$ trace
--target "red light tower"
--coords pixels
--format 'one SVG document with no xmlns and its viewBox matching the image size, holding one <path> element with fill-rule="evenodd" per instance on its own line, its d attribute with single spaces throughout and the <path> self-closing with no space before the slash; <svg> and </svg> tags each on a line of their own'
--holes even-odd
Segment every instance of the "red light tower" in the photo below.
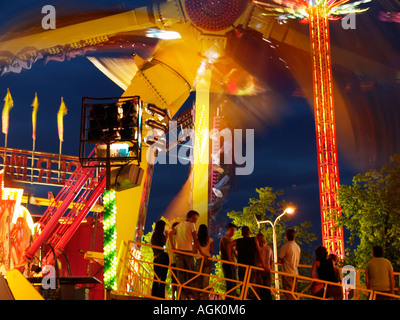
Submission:
<svg viewBox="0 0 400 320">
<path fill-rule="evenodd" d="M 322 238 L 323 244 L 328 250 L 328 252 L 344 257 L 344 244 L 342 228 L 335 227 L 337 217 L 341 215 L 341 208 L 338 202 L 339 174 L 338 167 L 336 133 L 333 94 L 332 89 L 332 75 L 328 19 L 329 15 L 329 8 L 326 6 L 313 6 L 309 8 L 310 40 L 312 56 L 314 95 L 314 112 L 316 133 L 318 164 L 321 216 Z"/>
<path fill-rule="evenodd" d="M 266 11 L 273 12 L 281 19 L 302 17 L 305 22 L 309 22 L 310 36 L 310 42 L 312 58 L 314 105 L 314 113 L 316 131 L 318 166 L 322 236 L 322 241 L 329 253 L 334 253 L 344 258 L 344 247 L 343 230 L 337 226 L 336 222 L 341 213 L 341 208 L 338 201 L 339 178 L 335 120 L 332 84 L 332 72 L 329 27 L 329 19 L 336 19 L 340 15 L 362 12 L 368 9 L 358 9 L 357 6 L 362 3 L 370 2 L 372 0 L 363 0 L 353 3 L 347 3 L 351 0 L 270 0 L 266 2 L 254 1 L 255 3 L 264 6 Z"/>
</svg>

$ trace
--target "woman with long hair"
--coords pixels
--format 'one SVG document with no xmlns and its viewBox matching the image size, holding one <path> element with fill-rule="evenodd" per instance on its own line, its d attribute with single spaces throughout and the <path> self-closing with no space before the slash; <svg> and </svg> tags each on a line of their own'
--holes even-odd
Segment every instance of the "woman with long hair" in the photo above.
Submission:
<svg viewBox="0 0 400 320">
<path fill-rule="evenodd" d="M 164 250 L 166 242 L 166 236 L 164 232 L 166 223 L 162 219 L 156 222 L 154 230 L 151 239 L 151 243 L 153 247 L 154 277 L 152 288 L 152 296 L 163 298 L 165 298 L 165 282 L 168 272 L 168 268 L 163 266 L 168 266 L 169 262 L 168 254 Z"/>
<path fill-rule="evenodd" d="M 315 255 L 315 259 L 312 267 L 311 274 L 312 278 L 338 283 L 341 282 L 337 275 L 335 271 L 334 264 L 332 260 L 328 258 L 328 252 L 325 247 L 320 245 L 314 251 Z M 327 284 L 326 293 L 325 297 L 327 298 L 332 297 L 336 300 L 343 300 L 343 291 L 341 286 L 337 285 L 333 285 Z M 315 281 L 311 287 L 311 292 L 316 296 L 322 297 L 324 294 L 324 283 L 319 282 Z"/>
<path fill-rule="evenodd" d="M 170 274 L 172 287 L 171 285 L 172 293 L 172 300 L 176 300 L 177 292 L 178 294 L 177 281 L 177 276 L 176 263 L 175 254 L 173 250 L 171 249 L 175 247 L 175 239 L 176 235 L 174 235 L 171 240 L 168 235 L 167 237 L 167 241 L 166 248 L 170 250 L 169 253 L 169 257 L 171 264 Z M 180 223 L 175 221 L 172 225 L 170 232 Z"/>
<path fill-rule="evenodd" d="M 200 246 L 201 252 L 204 256 L 203 264 L 201 269 L 201 265 L 203 257 L 197 259 L 196 264 L 196 270 L 200 272 L 205 275 L 198 277 L 198 288 L 202 289 L 206 288 L 209 284 L 209 276 L 207 276 L 211 273 L 212 263 L 211 259 L 211 254 L 214 254 L 214 250 L 213 239 L 209 237 L 208 230 L 207 226 L 204 224 L 200 224 L 198 231 L 197 236 Z M 203 300 L 208 300 L 208 294 L 204 292 L 200 292 L 200 298 Z"/>
<path fill-rule="evenodd" d="M 257 266 L 263 268 L 262 259 L 270 271 L 262 270 L 256 270 L 256 278 L 257 284 L 264 286 L 271 287 L 271 282 L 272 282 L 270 269 L 271 271 L 273 264 L 273 253 L 271 247 L 267 243 L 265 236 L 261 233 L 256 234 L 256 239 L 259 243 L 260 249 L 260 254 L 257 258 Z M 272 300 L 271 290 L 266 288 L 257 288 L 259 295 L 261 300 Z"/>
</svg>

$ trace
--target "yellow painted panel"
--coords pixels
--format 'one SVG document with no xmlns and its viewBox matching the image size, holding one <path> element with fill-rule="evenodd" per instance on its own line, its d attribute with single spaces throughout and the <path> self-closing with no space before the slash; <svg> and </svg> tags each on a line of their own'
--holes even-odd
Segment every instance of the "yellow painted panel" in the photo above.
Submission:
<svg viewBox="0 0 400 320">
<path fill-rule="evenodd" d="M 209 169 L 208 165 L 209 161 L 209 102 L 209 91 L 211 79 L 211 70 L 205 69 L 204 74 L 199 81 L 196 88 L 195 133 L 194 163 L 193 170 L 193 210 L 199 211 L 200 215 L 198 220 L 198 224 L 208 224 L 208 173 Z"/>
<path fill-rule="evenodd" d="M 125 241 L 128 242 L 134 239 L 134 238 L 140 206 L 143 189 L 144 177 L 143 178 L 140 186 L 122 191 L 118 191 L 116 194 L 117 216 L 117 248 L 120 248 L 121 241 Z M 143 161 L 146 163 L 141 162 L 141 167 L 145 172 L 147 168 L 147 161 Z"/>
<path fill-rule="evenodd" d="M 146 179 L 146 174 L 148 166 L 147 156 L 145 147 L 142 151 L 142 157 L 140 167 L 145 172 L 139 186 L 121 191 L 116 192 L 116 197 L 117 215 L 116 219 L 117 229 L 117 248 L 121 248 L 121 242 L 127 242 L 134 240 L 141 205 L 144 186 Z M 135 90 L 135 86 L 129 86 L 122 96 L 131 96 L 138 95 L 142 98 L 142 90 Z"/>
<path fill-rule="evenodd" d="M 6 277 L 9 287 L 16 301 L 17 300 L 44 300 L 44 299 L 26 278 L 22 274 L 21 272 L 15 269 L 11 269 L 13 270 L 8 271 Z"/>
<path fill-rule="evenodd" d="M 193 174 L 194 175 L 193 182 L 193 210 L 197 211 L 200 215 L 197 223 L 198 225 L 203 224 L 208 224 L 208 165 L 204 164 L 196 164 Z"/>
</svg>

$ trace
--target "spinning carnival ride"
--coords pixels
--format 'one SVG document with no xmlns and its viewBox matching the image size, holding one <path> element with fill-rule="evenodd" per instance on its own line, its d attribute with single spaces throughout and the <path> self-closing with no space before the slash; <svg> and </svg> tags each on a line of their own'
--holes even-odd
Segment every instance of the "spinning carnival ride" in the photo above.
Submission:
<svg viewBox="0 0 400 320">
<path fill-rule="evenodd" d="M 0 62 L 2 74 L 26 68 L 42 59 L 63 59 L 67 56 L 86 55 L 91 51 L 112 50 L 133 50 L 131 44 L 141 37 L 161 37 L 172 34 L 173 39 L 152 41 L 152 53 L 148 56 L 138 53 L 133 57 L 111 59 L 90 57 L 90 61 L 125 91 L 122 97 L 137 96 L 147 104 L 157 105 L 161 110 L 169 110 L 172 119 L 192 92 L 196 90 L 196 101 L 194 111 L 195 142 L 191 200 L 191 208 L 200 212 L 199 223 L 209 223 L 209 204 L 213 188 L 219 181 L 218 174 L 211 169 L 211 181 L 209 177 L 210 167 L 209 140 L 202 133 L 213 129 L 220 129 L 218 115 L 210 125 L 210 94 L 226 90 L 231 94 L 240 94 L 238 90 L 230 91 L 228 85 L 230 78 L 218 70 L 228 70 L 233 65 L 245 75 L 253 74 L 257 78 L 254 82 L 263 87 L 272 79 L 277 89 L 291 92 L 294 88 L 292 76 L 282 60 L 266 61 L 264 56 L 258 57 L 259 64 L 243 68 L 241 64 L 246 58 L 240 58 L 241 44 L 249 43 L 250 48 L 266 48 L 270 56 L 276 55 L 271 42 L 265 40 L 277 38 L 296 48 L 299 44 L 281 34 L 288 34 L 288 30 L 276 29 L 275 23 L 290 18 L 301 18 L 310 24 L 310 49 L 312 57 L 314 88 L 314 106 L 317 143 L 323 244 L 332 252 L 344 256 L 343 230 L 335 228 L 335 221 L 340 212 L 337 196 L 339 180 L 334 109 L 328 20 L 332 16 L 360 11 L 356 6 L 369 1 L 358 1 L 351 4 L 349 0 L 290 0 L 252 1 L 246 0 L 218 1 L 170 0 L 132 10 L 94 18 L 72 18 L 70 22 L 53 30 L 32 30 L 25 35 L 11 36 L 0 41 Z M 142 237 L 153 167 L 144 157 L 140 163 L 145 174 L 139 187 L 124 191 L 137 201 L 131 205 L 130 213 L 118 212 L 129 225 L 136 225 L 135 235 L 131 231 L 118 233 L 119 241 L 133 239 L 139 242 Z M 31 258 L 42 243 L 38 241 L 27 250 L 26 258 Z M 104 189 L 104 181 L 99 179 L 91 190 Z M 339 59 L 338 64 L 347 65 L 347 61 Z M 90 199 L 99 199 L 100 191 Z M 249 94 L 255 94 L 254 84 Z M 46 233 L 42 238 L 49 237 L 51 233 Z"/>
<path fill-rule="evenodd" d="M 290 0 L 284 1 L 272 0 L 271 3 L 255 2 L 265 6 L 267 12 L 276 12 L 282 19 L 289 18 L 301 18 L 309 23 L 312 60 L 314 91 L 314 112 L 316 132 L 321 213 L 322 235 L 323 244 L 327 249 L 329 253 L 334 253 L 344 259 L 344 247 L 343 230 L 335 226 L 337 217 L 341 215 L 341 208 L 338 202 L 339 179 L 336 132 L 335 114 L 333 96 L 333 87 L 331 53 L 330 45 L 329 24 L 329 19 L 338 19 L 337 15 L 343 15 L 366 11 L 356 8 L 360 4 L 370 2 L 371 0 L 359 1 L 353 4 L 348 4 L 350 0 Z"/>
</svg>

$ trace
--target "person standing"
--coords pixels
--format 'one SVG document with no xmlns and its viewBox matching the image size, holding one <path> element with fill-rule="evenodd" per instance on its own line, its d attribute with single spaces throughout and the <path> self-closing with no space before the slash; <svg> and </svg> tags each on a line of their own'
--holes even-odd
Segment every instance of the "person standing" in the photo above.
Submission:
<svg viewBox="0 0 400 320">
<path fill-rule="evenodd" d="M 172 247 L 178 251 L 175 253 L 177 272 L 178 278 L 180 285 L 185 284 L 185 286 L 189 286 L 193 285 L 189 280 L 196 275 L 192 272 L 186 272 L 182 270 L 195 271 L 195 266 L 193 254 L 195 247 L 202 255 L 200 245 L 197 238 L 196 224 L 199 214 L 197 211 L 191 210 L 186 214 L 186 220 L 180 223 L 169 233 L 169 237 Z M 192 291 L 182 287 L 181 299 L 186 299 L 194 298 Z M 175 234 L 175 244 L 173 240 Z"/>
<path fill-rule="evenodd" d="M 281 248 L 278 257 L 278 263 L 282 263 L 282 272 L 294 275 L 298 275 L 298 267 L 300 259 L 300 255 L 301 251 L 299 245 L 295 241 L 295 230 L 291 228 L 286 230 L 285 236 L 287 241 Z M 293 286 L 294 278 L 293 276 L 284 275 L 282 278 L 282 285 L 284 290 L 292 291 Z M 288 300 L 294 300 L 295 298 L 292 294 L 288 292 L 284 292 L 285 298 Z"/>
<path fill-rule="evenodd" d="M 172 296 L 172 300 L 176 300 L 177 289 L 176 285 L 177 281 L 176 261 L 174 252 L 172 251 L 175 246 L 175 234 L 172 238 L 172 243 L 169 234 L 167 238 L 166 248 L 170 250 L 169 253 L 169 258 L 171 262 L 171 266 L 170 273 L 171 281 L 172 287 L 171 285 Z M 175 228 L 179 223 L 180 222 L 174 222 L 170 231 L 169 232 Z"/>
<path fill-rule="evenodd" d="M 273 255 L 271 247 L 267 243 L 265 236 L 261 233 L 258 233 L 256 236 L 257 241 L 259 242 L 260 250 L 260 256 L 257 260 L 257 267 L 263 267 L 263 260 L 266 266 L 267 266 L 268 270 L 256 270 L 256 283 L 260 285 L 270 287 L 271 285 L 271 273 L 270 271 L 273 265 Z M 262 288 L 257 288 L 261 300 L 272 300 L 271 291 L 270 289 Z"/>
<path fill-rule="evenodd" d="M 152 288 L 152 296 L 156 297 L 165 298 L 165 283 L 168 271 L 169 258 L 167 253 L 163 250 L 166 243 L 166 236 L 164 232 L 166 223 L 162 219 L 156 222 L 154 230 L 151 239 L 151 243 L 153 251 L 154 273 L 154 278 Z"/>
<path fill-rule="evenodd" d="M 311 274 L 312 278 L 314 278 L 326 281 L 337 283 L 341 283 L 341 280 L 336 271 L 335 273 L 335 265 L 332 259 L 328 257 L 328 253 L 327 249 L 323 246 L 318 246 L 315 250 L 315 259 L 312 267 Z M 335 285 L 327 284 L 326 289 L 325 298 L 334 298 L 334 300 L 343 300 L 343 290 L 341 285 Z M 323 297 L 324 293 L 325 284 L 317 281 L 318 282 L 314 282 L 314 289 L 312 285 L 312 293 L 316 296 Z"/>
<path fill-rule="evenodd" d="M 256 266 L 257 258 L 261 256 L 260 251 L 260 247 L 258 242 L 255 237 L 251 237 L 251 232 L 248 226 L 242 226 L 241 230 L 242 234 L 242 238 L 234 240 L 228 244 L 228 255 L 229 261 L 234 261 L 230 253 L 231 252 L 230 248 L 236 245 L 237 251 L 237 263 L 250 266 Z M 243 266 L 239 266 L 238 273 L 238 281 L 244 281 L 245 275 L 247 268 Z M 255 283 L 255 274 L 253 271 L 250 276 L 250 282 Z M 264 270 L 268 270 L 267 266 L 263 260 L 259 260 L 264 268 Z M 250 296 L 254 295 L 250 290 Z"/>
<path fill-rule="evenodd" d="M 236 246 L 237 254 L 237 263 L 255 266 L 256 264 L 256 258 L 257 250 L 255 237 L 250 237 L 251 233 L 248 226 L 244 226 L 241 228 L 242 238 L 237 239 L 232 241 L 228 244 L 228 255 L 229 261 L 233 262 L 234 261 L 231 255 L 231 251 L 232 247 Z M 246 267 L 239 266 L 238 273 L 238 277 L 239 281 L 243 281 L 246 269 Z"/>
<path fill-rule="evenodd" d="M 343 277 L 343 275 L 341 271 L 338 267 L 339 259 L 337 255 L 332 253 L 328 256 L 328 259 L 331 259 L 333 263 L 335 274 L 335 275 L 338 280 L 338 282 L 342 283 Z"/>
<path fill-rule="evenodd" d="M 220 256 L 221 260 L 225 261 L 229 261 L 228 249 L 228 244 L 233 241 L 233 237 L 237 230 L 237 226 L 231 222 L 226 225 L 226 233 L 220 240 L 219 246 L 220 250 Z M 236 272 L 237 274 L 236 266 L 230 263 L 222 262 L 222 269 L 225 279 L 237 280 Z M 230 292 L 235 285 L 234 281 L 225 280 L 226 284 L 226 292 L 230 295 L 235 295 L 235 292 Z M 231 251 L 229 254 L 232 256 L 238 256 L 235 252 L 235 248 L 229 248 L 229 249 L 235 253 L 233 255 Z M 227 301 L 231 298 L 226 298 Z"/>
<path fill-rule="evenodd" d="M 209 274 L 211 273 L 212 265 L 211 254 L 214 254 L 214 250 L 213 239 L 209 236 L 207 227 L 204 223 L 199 226 L 198 235 L 197 233 L 199 243 L 201 247 L 201 252 L 204 256 L 204 258 L 196 258 L 196 270 L 203 274 L 198 277 L 198 286 L 201 290 L 209 286 Z M 208 294 L 204 292 L 200 293 L 201 300 L 208 300 Z"/>
<path fill-rule="evenodd" d="M 384 252 L 382 246 L 374 246 L 372 250 L 372 258 L 367 264 L 365 269 L 366 281 L 366 285 L 367 289 L 373 289 L 371 290 L 387 293 L 394 294 L 394 276 L 393 269 L 392 265 L 390 261 L 384 258 Z M 376 300 L 389 300 L 390 298 L 386 296 L 377 294 L 376 296 Z"/>
</svg>

